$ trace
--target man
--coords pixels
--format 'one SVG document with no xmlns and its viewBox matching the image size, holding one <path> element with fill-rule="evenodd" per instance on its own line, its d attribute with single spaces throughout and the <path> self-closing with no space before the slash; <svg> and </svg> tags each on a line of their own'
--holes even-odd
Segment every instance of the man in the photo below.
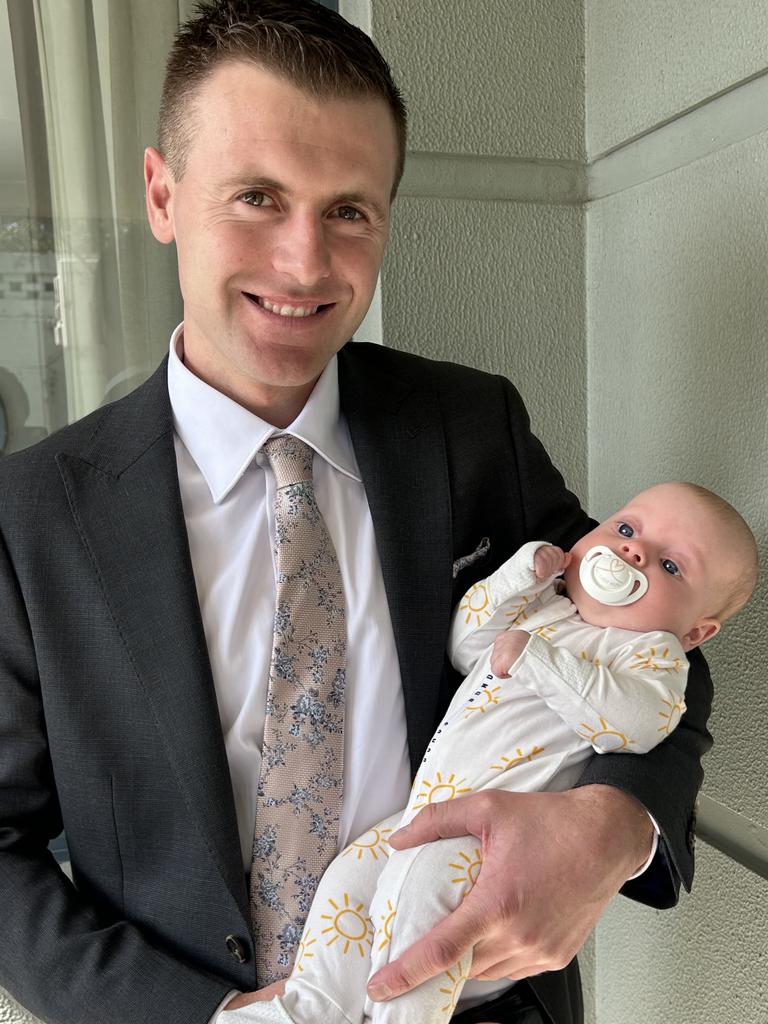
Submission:
<svg viewBox="0 0 768 1024">
<path fill-rule="evenodd" d="M 274 804 L 258 775 L 274 710 L 273 619 L 281 580 L 270 555 L 278 530 L 271 443 L 283 428 L 314 451 L 313 489 L 336 553 L 346 609 L 346 673 L 343 799 L 335 817 L 339 846 L 398 806 L 457 680 L 444 661 L 451 611 L 463 592 L 529 538 L 546 538 L 568 547 L 589 523 L 532 434 L 519 395 L 501 378 L 347 341 L 366 314 L 382 259 L 404 152 L 404 109 L 385 65 L 367 38 L 309 0 L 231 0 L 207 5 L 180 35 L 169 62 L 160 121 L 160 149 L 146 151 L 147 214 L 156 239 L 176 243 L 185 316 L 165 364 L 139 391 L 0 465 L 0 899 L 5 914 L 0 983 L 41 1018 L 58 1022 L 201 1024 L 267 994 L 251 929 L 257 893 L 248 898 L 247 877 L 263 878 L 258 815 Z M 653 842 L 652 813 L 664 838 L 653 864 L 629 888 L 656 906 L 670 905 L 693 874 L 688 834 L 711 696 L 706 668 L 700 662 L 686 693 L 689 713 L 671 738 L 646 757 L 595 759 L 575 790 L 561 794 L 483 794 L 432 806 L 395 842 L 400 845 L 469 832 L 484 850 L 481 877 L 460 910 L 371 982 L 371 998 L 386 999 L 449 967 L 473 946 L 476 1006 L 457 1015 L 461 1022 L 580 1021 L 581 1007 L 575 955 L 611 896 L 643 866 Z M 62 876 L 44 849 L 63 824 L 68 836 L 75 887 Z"/>
</svg>

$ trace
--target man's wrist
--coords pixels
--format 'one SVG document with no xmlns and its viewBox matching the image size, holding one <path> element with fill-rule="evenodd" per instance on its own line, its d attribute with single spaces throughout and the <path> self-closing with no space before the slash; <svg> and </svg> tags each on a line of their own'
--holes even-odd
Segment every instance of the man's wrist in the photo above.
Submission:
<svg viewBox="0 0 768 1024">
<path fill-rule="evenodd" d="M 607 855 L 623 865 L 626 880 L 635 877 L 646 869 L 656 848 L 658 832 L 653 819 L 639 800 L 627 792 L 610 785 L 590 784 L 571 791 L 581 799 L 590 810 L 595 826 L 603 832 Z M 621 828 L 616 828 L 616 821 L 621 821 Z"/>
</svg>

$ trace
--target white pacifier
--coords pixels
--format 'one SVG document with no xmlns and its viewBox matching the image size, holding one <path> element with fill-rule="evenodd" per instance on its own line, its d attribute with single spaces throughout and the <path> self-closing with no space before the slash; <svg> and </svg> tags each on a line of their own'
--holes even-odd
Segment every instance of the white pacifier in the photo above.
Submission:
<svg viewBox="0 0 768 1024">
<path fill-rule="evenodd" d="M 588 595 L 604 605 L 625 606 L 633 603 L 643 597 L 648 588 L 648 580 L 644 574 L 624 561 L 607 548 L 596 546 L 587 551 L 579 566 L 579 576 L 581 584 Z"/>
</svg>

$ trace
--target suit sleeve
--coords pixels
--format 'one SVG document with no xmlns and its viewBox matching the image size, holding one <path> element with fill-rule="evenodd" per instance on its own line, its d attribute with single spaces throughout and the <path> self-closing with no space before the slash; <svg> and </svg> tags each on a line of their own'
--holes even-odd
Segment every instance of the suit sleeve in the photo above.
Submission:
<svg viewBox="0 0 768 1024">
<path fill-rule="evenodd" d="M 20 590 L 3 539 L 0 535 L 0 906 L 2 910 L 2 941 L 0 945 L 0 983 L 26 1008 L 51 1024 L 82 1024 L 86 1021 L 113 1024 L 206 1024 L 232 984 L 202 973 L 151 944 L 137 928 L 106 913 L 84 900 L 47 851 L 47 844 L 62 828 L 47 741 L 44 710 L 38 680 L 34 643 Z"/>
<path fill-rule="evenodd" d="M 687 711 L 669 739 L 641 757 L 625 758 L 614 754 L 591 758 L 578 784 L 606 784 L 621 789 L 639 800 L 659 825 L 661 839 L 656 857 L 646 872 L 626 885 L 622 891 L 633 898 L 657 907 L 672 907 L 677 901 L 680 882 L 690 891 L 694 871 L 692 827 L 695 801 L 703 776 L 701 760 L 713 743 L 706 726 L 712 703 L 713 687 L 707 664 L 699 650 L 690 653 L 686 697 Z M 512 385 L 505 381 L 505 396 L 509 427 L 514 454 L 518 500 L 526 518 L 525 529 L 528 538 L 542 537 L 567 549 L 594 525 L 569 491 L 540 443 L 531 432 L 529 420 L 521 399 Z"/>
</svg>

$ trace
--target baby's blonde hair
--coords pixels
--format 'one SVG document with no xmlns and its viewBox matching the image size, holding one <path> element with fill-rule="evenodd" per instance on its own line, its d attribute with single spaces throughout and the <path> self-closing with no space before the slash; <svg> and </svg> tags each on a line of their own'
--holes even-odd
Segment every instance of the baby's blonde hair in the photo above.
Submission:
<svg viewBox="0 0 768 1024">
<path fill-rule="evenodd" d="M 682 486 L 694 493 L 709 510 L 714 513 L 728 530 L 731 538 L 731 545 L 728 552 L 733 558 L 734 570 L 717 591 L 721 607 L 711 613 L 722 623 L 734 615 L 744 607 L 752 595 L 757 584 L 759 572 L 759 557 L 757 545 L 752 531 L 740 513 L 727 501 L 715 493 L 700 485 L 688 482 L 680 482 Z"/>
</svg>

